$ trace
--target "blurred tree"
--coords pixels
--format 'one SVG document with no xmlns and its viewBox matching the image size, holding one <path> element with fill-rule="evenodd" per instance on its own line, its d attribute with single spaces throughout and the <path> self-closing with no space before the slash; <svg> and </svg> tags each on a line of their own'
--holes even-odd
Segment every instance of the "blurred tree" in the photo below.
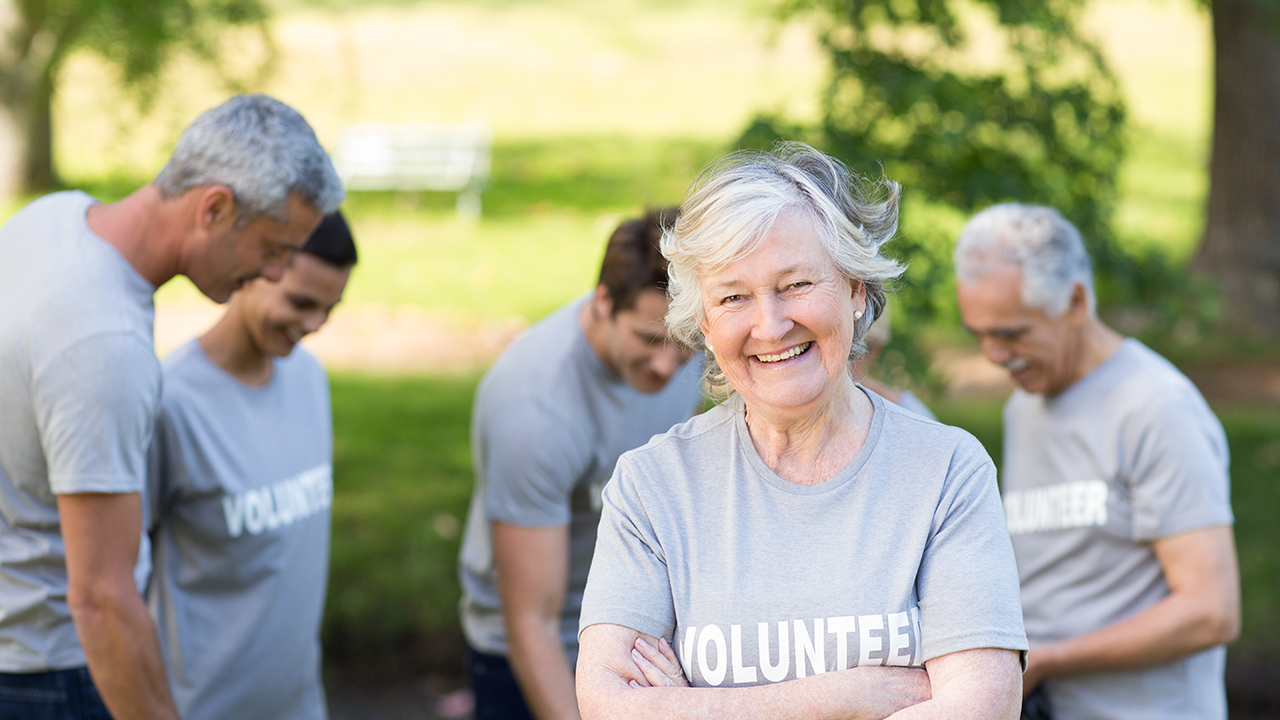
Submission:
<svg viewBox="0 0 1280 720">
<path fill-rule="evenodd" d="M 1271 338 L 1280 337 L 1280 3 L 1275 0 L 1215 0 L 1211 2 L 1215 51 L 1215 96 L 1210 185 L 1205 232 L 1195 262 L 1195 267 L 1214 278 L 1222 291 L 1222 323 L 1233 331 Z"/>
<path fill-rule="evenodd" d="M 256 31 L 270 49 L 266 26 L 267 11 L 261 0 L 0 0 L 0 198 L 22 190 L 44 190 L 58 185 L 52 154 L 51 103 L 60 67 L 72 49 L 87 48 L 116 64 L 126 85 L 134 89 L 145 103 L 153 90 L 161 68 L 177 47 L 187 48 L 196 56 L 214 63 L 233 53 L 218 42 L 219 31 L 233 25 Z"/>
<path fill-rule="evenodd" d="M 742 138 L 742 145 L 762 145 L 777 135 L 808 139 L 865 173 L 883 173 L 904 185 L 903 227 L 907 229 L 890 249 L 911 263 L 897 296 L 905 311 L 894 316 L 907 341 L 905 371 L 918 375 L 928 358 L 910 346 L 910 326 L 930 321 L 953 304 L 950 255 L 957 227 L 916 223 L 914 217 L 924 208 L 959 218 L 1001 200 L 1051 204 L 1078 225 L 1090 246 L 1102 277 L 1131 277 L 1133 265 L 1117 247 L 1110 232 L 1125 113 L 1120 89 L 1096 46 L 1077 29 L 1083 2 L 1057 0 L 790 0 L 783 14 L 807 13 L 817 18 L 822 46 L 832 61 L 832 77 L 823 94 L 823 120 L 819 128 L 783 127 L 774 118 L 760 117 Z"/>
</svg>

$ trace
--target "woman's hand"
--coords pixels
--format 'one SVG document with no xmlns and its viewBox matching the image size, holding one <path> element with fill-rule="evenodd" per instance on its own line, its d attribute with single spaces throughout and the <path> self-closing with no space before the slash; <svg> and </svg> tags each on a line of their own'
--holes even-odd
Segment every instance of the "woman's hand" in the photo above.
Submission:
<svg viewBox="0 0 1280 720">
<path fill-rule="evenodd" d="M 633 679 L 629 683 L 633 688 L 652 687 L 685 687 L 689 686 L 675 653 L 665 639 L 659 638 L 656 647 L 643 637 L 637 637 L 631 652 L 632 659 L 647 682 L 643 683 Z"/>
</svg>

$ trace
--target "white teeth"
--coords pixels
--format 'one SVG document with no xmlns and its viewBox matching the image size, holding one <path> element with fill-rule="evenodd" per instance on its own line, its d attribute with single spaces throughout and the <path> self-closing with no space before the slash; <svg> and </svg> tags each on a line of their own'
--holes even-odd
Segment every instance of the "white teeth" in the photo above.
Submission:
<svg viewBox="0 0 1280 720">
<path fill-rule="evenodd" d="M 766 363 L 774 363 L 789 359 L 802 353 L 808 349 L 812 343 L 808 342 L 801 345 L 796 346 L 782 353 L 774 355 L 757 355 L 756 358 L 760 361 Z"/>
<path fill-rule="evenodd" d="M 1030 360 L 1019 358 L 1002 363 L 1002 366 L 1011 373 L 1016 374 L 1030 367 Z"/>
</svg>

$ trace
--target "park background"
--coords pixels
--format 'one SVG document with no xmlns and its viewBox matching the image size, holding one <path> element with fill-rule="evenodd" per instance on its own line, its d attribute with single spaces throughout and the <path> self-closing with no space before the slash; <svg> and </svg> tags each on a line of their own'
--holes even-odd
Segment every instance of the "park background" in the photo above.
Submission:
<svg viewBox="0 0 1280 720">
<path fill-rule="evenodd" d="M 260 32 L 231 28 L 220 33 L 221 61 L 212 65 L 190 52 L 175 51 L 149 85 L 127 82 L 118 65 L 89 49 L 73 49 L 59 67 L 52 104 L 54 161 L 61 186 L 85 189 L 106 201 L 119 198 L 155 175 L 184 125 L 235 87 L 274 94 L 305 114 L 330 149 L 345 127 L 356 122 L 482 122 L 494 128 L 493 169 L 478 222 L 456 217 L 452 194 L 354 192 L 344 207 L 360 245 L 361 261 L 330 324 L 306 344 L 327 360 L 332 372 L 335 430 L 335 491 L 332 566 L 324 629 L 327 672 L 332 687 L 395 686 L 417 698 L 459 683 L 462 643 L 456 617 L 455 558 L 472 482 L 468 429 L 471 395 L 484 368 L 516 333 L 592 286 L 605 239 L 618 221 L 653 205 L 679 203 L 690 180 L 710 159 L 735 148 L 753 121 L 765 115 L 775 126 L 798 127 L 820 123 L 831 66 L 810 15 L 778 18 L 776 2 L 728 0 L 272 0 Z M 1179 284 L 1204 230 L 1213 103 L 1213 43 L 1209 9 L 1189 0 L 1096 0 L 1083 6 L 1079 29 L 1094 39 L 1116 77 L 1128 113 L 1110 228 L 1116 244 L 1135 258 L 1157 258 L 1173 271 L 1155 279 Z M 1280 374 L 1273 342 L 1215 333 L 1217 302 L 1209 292 L 1186 304 L 1103 303 L 1103 315 L 1177 361 L 1205 390 L 1228 431 L 1244 597 L 1244 631 L 1230 653 L 1229 683 L 1235 715 L 1280 712 L 1272 679 L 1280 651 L 1280 527 L 1272 517 L 1280 506 Z M 890 352 L 885 372 L 918 388 L 942 420 L 972 431 L 1000 460 L 999 408 L 1010 386 L 959 329 L 949 283 L 930 287 L 938 306 L 926 323 L 904 322 L 912 344 L 934 360 L 930 370 Z M 181 278 L 157 294 L 157 344 L 161 354 L 210 325 L 219 312 Z M 953 237 L 966 215 L 944 207 L 921 205 L 908 214 L 901 236 Z M 0 216 L 8 217 L 29 195 L 5 201 Z M 1185 298 L 1185 286 L 1155 289 Z"/>
</svg>

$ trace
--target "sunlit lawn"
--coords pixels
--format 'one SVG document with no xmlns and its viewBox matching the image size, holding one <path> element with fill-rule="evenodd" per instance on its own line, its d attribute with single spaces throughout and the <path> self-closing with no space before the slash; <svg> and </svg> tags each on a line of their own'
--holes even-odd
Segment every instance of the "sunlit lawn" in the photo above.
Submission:
<svg viewBox="0 0 1280 720">
<path fill-rule="evenodd" d="M 361 662 L 361 652 L 377 655 L 385 648 L 457 632 L 456 607 L 459 592 L 454 565 L 472 482 L 468 437 L 469 412 L 476 375 L 387 378 L 341 374 L 334 376 L 335 456 L 334 546 L 326 624 L 326 635 L 361 636 L 367 643 L 361 648 L 342 647 L 349 655 L 332 659 L 346 664 Z M 1245 627 L 1240 649 L 1280 653 L 1280 561 L 1274 549 L 1280 546 L 1280 528 L 1272 517 L 1280 501 L 1280 408 L 1217 407 L 1232 448 L 1233 501 L 1244 591 Z M 971 431 L 996 459 L 1000 459 L 1000 400 L 939 401 L 933 405 L 940 419 Z M 434 655 L 428 645 L 412 656 L 423 668 L 456 670 L 456 659 Z"/>
<path fill-rule="evenodd" d="M 603 241 L 616 220 L 652 204 L 678 202 L 695 172 L 730 143 L 754 112 L 780 112 L 799 121 L 816 118 L 818 93 L 825 70 L 811 30 L 799 20 L 779 30 L 759 4 L 724 1 L 608 0 L 602 3 L 435 0 L 431 2 L 357 2 L 353 0 L 282 0 L 274 32 L 280 53 L 275 73 L 261 88 L 300 107 L 325 143 L 332 143 L 346 124 L 371 121 L 487 121 L 495 130 L 493 179 L 484 196 L 485 216 L 476 226 L 456 221 L 450 194 L 354 194 L 347 207 L 361 243 L 363 262 L 348 291 L 347 304 L 413 305 L 450 318 L 538 317 L 590 286 Z M 1129 160 L 1122 170 L 1117 232 L 1130 247 L 1155 247 L 1185 259 L 1197 243 L 1205 189 L 1205 133 L 1208 126 L 1207 23 L 1195 7 L 1152 0 L 1109 0 L 1094 4 L 1089 25 L 1099 34 L 1128 94 L 1133 122 Z M 68 66 L 56 103 L 55 135 L 60 168 L 68 180 L 111 200 L 155 173 L 180 129 L 194 114 L 225 96 L 212 72 L 184 61 L 170 71 L 152 107 L 141 113 L 93 56 L 76 55 Z M 180 280 L 161 290 L 159 303 L 200 301 L 190 286 Z"/>
<path fill-rule="evenodd" d="M 723 151 L 756 111 L 780 112 L 796 120 L 814 120 L 825 70 L 811 30 L 798 23 L 780 31 L 755 4 L 732 0 L 470 1 L 386 2 L 281 0 L 274 31 L 281 54 L 276 74 L 261 87 L 302 109 L 328 145 L 349 122 L 486 122 L 495 130 L 493 173 L 478 224 L 458 220 L 449 194 L 357 193 L 346 204 L 363 257 L 345 297 L 346 305 L 396 307 L 410 305 L 450 319 L 538 318 L 592 285 L 605 238 L 619 219 L 654 204 L 677 203 L 697 169 Z M 365 646 L 341 645 L 351 653 L 378 653 L 392 644 L 456 630 L 454 561 L 472 479 L 466 431 L 476 376 L 377 377 L 339 373 L 333 381 L 336 445 L 333 565 L 325 637 L 361 638 Z M 1181 260 L 1193 252 L 1202 222 L 1209 105 L 1207 22 L 1199 5 L 1151 0 L 1109 0 L 1093 4 L 1090 16 L 1128 96 L 1133 124 L 1116 220 L 1118 236 L 1129 247 L 1158 248 Z M 56 104 L 57 155 L 65 178 L 105 199 L 117 198 L 154 174 L 181 128 L 198 112 L 226 95 L 210 72 L 183 62 L 167 76 L 152 107 L 139 112 L 97 60 L 80 54 L 67 67 Z M 1246 642 L 1280 647 L 1277 534 L 1267 508 L 1280 507 L 1280 410 L 1221 409 L 1233 445 L 1236 507 L 1245 592 Z M 939 416 L 971 430 L 995 453 L 1000 438 L 997 402 L 940 403 Z M 161 289 L 158 303 L 200 302 L 195 291 L 181 280 Z M 923 215 L 914 223 L 951 228 L 964 218 Z"/>
</svg>

